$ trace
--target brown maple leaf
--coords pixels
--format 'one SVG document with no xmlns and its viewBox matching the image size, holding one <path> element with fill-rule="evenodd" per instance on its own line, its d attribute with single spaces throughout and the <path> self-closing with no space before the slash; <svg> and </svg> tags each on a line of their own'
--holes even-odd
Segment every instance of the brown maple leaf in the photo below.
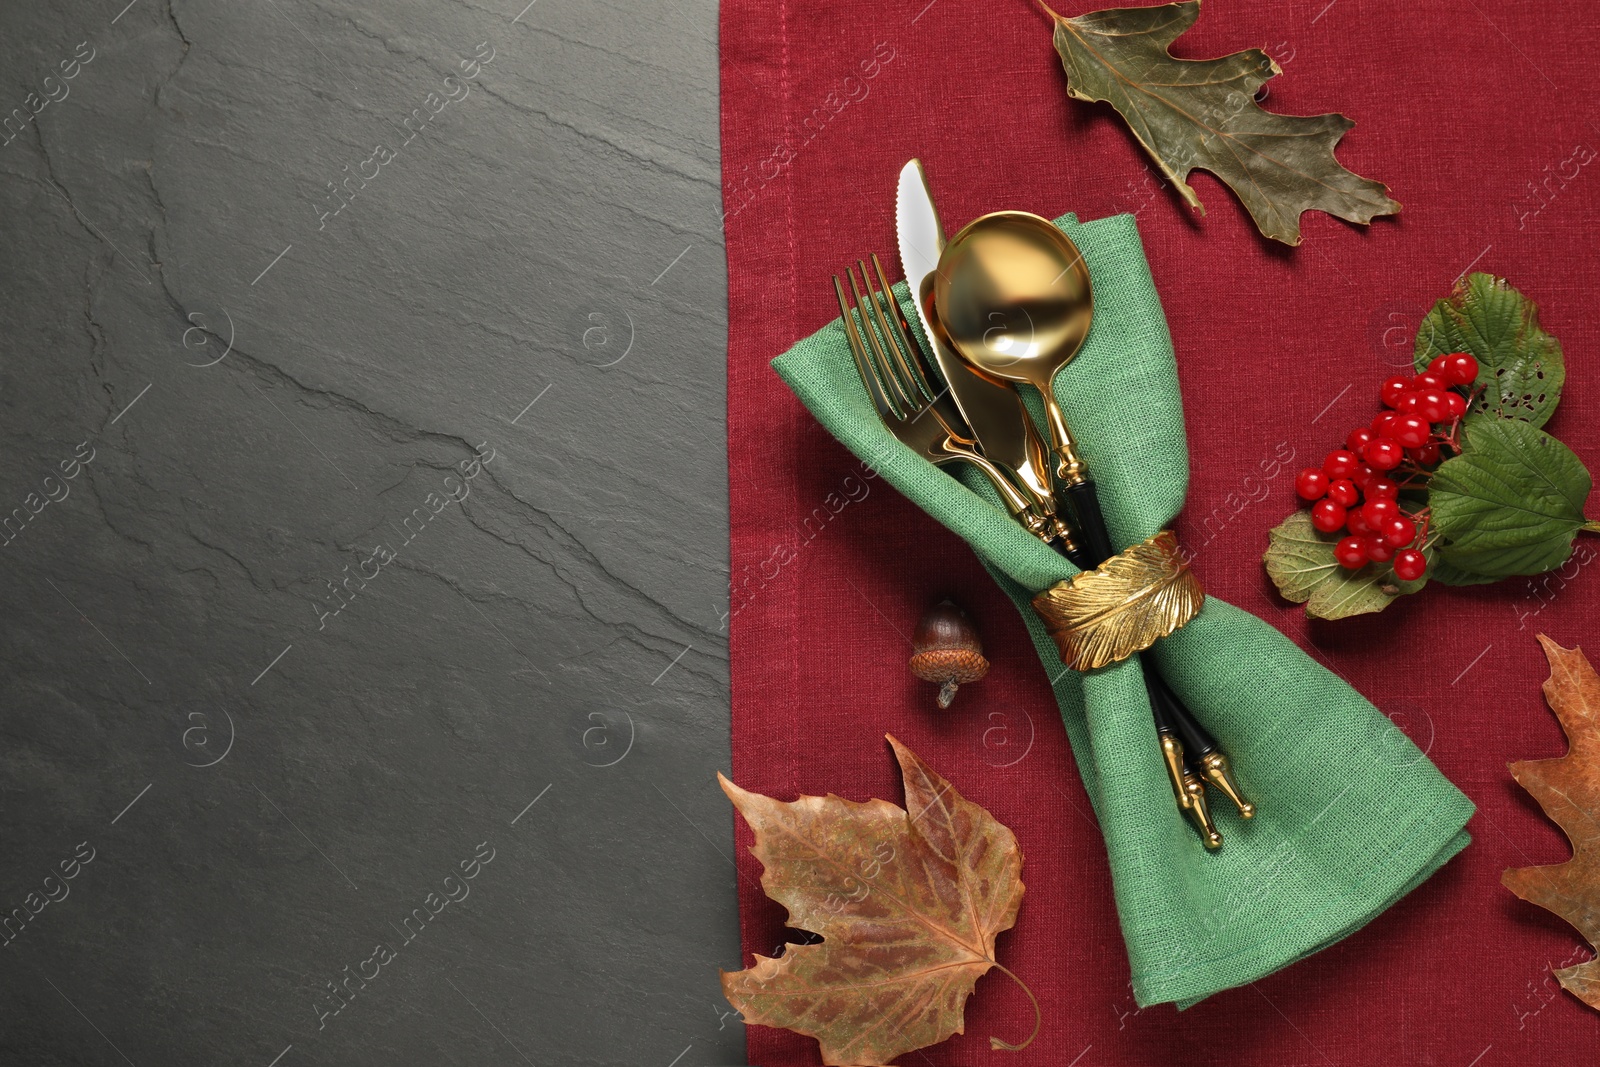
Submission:
<svg viewBox="0 0 1600 1067">
<path fill-rule="evenodd" d="M 1573 858 L 1559 865 L 1511 869 L 1504 871 L 1501 882 L 1521 898 L 1552 912 L 1574 926 L 1592 946 L 1600 945 L 1600 679 L 1580 648 L 1566 650 L 1542 634 L 1538 635 L 1552 670 L 1542 689 L 1570 741 L 1567 754 L 1556 759 L 1510 763 L 1512 776 L 1536 799 L 1548 817 L 1561 827 L 1572 844 Z M 1593 960 L 1554 972 L 1563 987 L 1590 1006 L 1600 1011 L 1600 961 Z"/>
<path fill-rule="evenodd" d="M 789 910 L 789 926 L 822 935 L 822 943 L 788 946 L 780 958 L 756 957 L 752 968 L 721 974 L 724 993 L 746 1022 L 781 1027 L 817 1038 L 826 1065 L 880 1065 L 964 1031 L 963 1007 L 978 979 L 993 966 L 1015 979 L 995 958 L 995 937 L 1014 924 L 1024 889 L 1020 876 L 1022 857 L 1013 833 L 982 808 L 963 797 L 890 735 L 905 785 L 906 809 L 880 799 L 857 803 L 832 795 L 783 802 L 741 789 L 719 774 L 721 786 L 757 835 L 752 853 L 763 863 L 763 891 Z M 1033 1038 L 1014 1046 L 991 1037 L 993 1048 L 1021 1049 Z"/>
</svg>

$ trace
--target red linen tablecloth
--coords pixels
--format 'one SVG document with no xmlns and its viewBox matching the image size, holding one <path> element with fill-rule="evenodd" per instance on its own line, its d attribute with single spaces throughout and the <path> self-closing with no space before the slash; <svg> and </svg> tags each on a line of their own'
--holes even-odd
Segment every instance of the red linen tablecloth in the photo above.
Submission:
<svg viewBox="0 0 1600 1067">
<path fill-rule="evenodd" d="M 1192 59 L 1263 46 L 1285 71 L 1270 84 L 1269 108 L 1288 113 L 1345 112 L 1357 121 L 1338 154 L 1356 172 L 1387 182 L 1405 211 L 1366 230 L 1310 213 L 1297 250 L 1262 240 L 1227 188 L 1200 171 L 1191 179 L 1210 214 L 1192 218 L 1108 108 L 1068 101 L 1046 18 L 1025 0 L 723 1 L 721 17 L 723 171 L 730 284 L 729 426 L 734 780 L 785 800 L 802 793 L 902 799 L 884 731 L 892 732 L 1018 834 L 1028 889 L 1017 927 L 1000 938 L 1001 960 L 1030 983 L 1046 1008 L 1042 1036 L 1023 1054 L 990 1053 L 989 1034 L 1016 1041 L 1032 1024 L 1026 998 L 1002 976 L 985 977 L 968 1007 L 966 1035 L 900 1062 L 1112 1065 L 1186 1063 L 1235 1067 L 1406 1063 L 1458 1067 L 1593 1061 L 1600 1018 L 1555 986 L 1548 969 L 1589 957 L 1575 931 L 1500 887 L 1503 868 L 1564 860 L 1565 840 L 1506 774 L 1507 760 L 1558 756 L 1562 737 L 1538 690 L 1547 671 L 1533 633 L 1591 646 L 1600 543 L 1586 544 L 1558 575 L 1467 590 L 1429 589 L 1374 618 L 1315 624 L 1277 597 L 1259 562 L 1268 529 L 1295 505 L 1291 479 L 1374 413 L 1377 381 L 1409 363 L 1412 333 L 1425 310 L 1466 270 L 1497 272 L 1535 299 L 1568 355 L 1566 398 L 1549 427 L 1595 469 L 1600 460 L 1594 225 L 1600 217 L 1600 128 L 1595 100 L 1600 6 L 1476 0 L 1257 2 L 1211 0 L 1175 53 Z M 1392 717 L 1479 806 L 1467 852 L 1356 936 L 1271 978 L 1178 1013 L 1170 1006 L 1135 1010 L 1101 842 L 1043 674 L 1015 612 L 963 545 L 867 473 L 808 416 L 766 364 L 836 314 L 828 274 L 874 250 L 894 265 L 893 196 L 896 171 L 912 155 L 924 159 L 949 230 L 990 209 L 1137 215 L 1176 343 L 1192 454 L 1190 501 L 1176 527 L 1209 591 L 1273 622 Z M 923 609 L 949 594 L 979 622 L 994 669 L 942 714 L 906 669 L 910 633 Z M 744 962 L 784 940 L 783 910 L 762 895 L 747 828 L 738 825 Z M 749 1062 L 767 1067 L 819 1062 L 814 1040 L 751 1026 Z"/>
</svg>

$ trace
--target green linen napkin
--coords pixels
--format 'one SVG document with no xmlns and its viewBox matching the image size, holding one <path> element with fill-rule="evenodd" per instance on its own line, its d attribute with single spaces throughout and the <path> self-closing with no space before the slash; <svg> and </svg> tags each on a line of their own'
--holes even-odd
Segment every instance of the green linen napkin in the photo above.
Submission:
<svg viewBox="0 0 1600 1067">
<path fill-rule="evenodd" d="M 1470 841 L 1463 827 L 1475 808 L 1381 712 L 1267 623 L 1211 596 L 1195 620 L 1149 649 L 1172 688 L 1221 741 L 1259 815 L 1247 823 L 1214 791 L 1212 809 L 1226 840 L 1222 850 L 1208 854 L 1175 805 L 1162 763 L 1140 666 L 1133 659 L 1088 673 L 1067 670 L 1029 602 L 1035 594 L 1078 570 L 1011 520 L 984 479 L 965 465 L 939 469 L 901 446 L 882 426 L 857 375 L 839 319 L 774 359 L 773 368 L 828 430 L 913 502 L 969 543 L 1017 606 L 1049 676 L 1085 786 L 1104 834 L 1136 999 L 1141 1006 L 1177 1000 L 1182 1008 L 1218 991 L 1253 981 L 1351 934 L 1419 884 Z M 1168 526 L 1184 502 L 1188 461 L 1175 356 L 1133 217 L 1122 214 L 1082 225 L 1069 214 L 1055 223 L 1082 248 L 1097 298 L 1092 331 L 1072 365 L 1057 380 L 1058 397 L 1094 476 L 1114 543 L 1130 546 Z M 895 290 L 915 327 L 916 319 L 902 283 Z"/>
</svg>

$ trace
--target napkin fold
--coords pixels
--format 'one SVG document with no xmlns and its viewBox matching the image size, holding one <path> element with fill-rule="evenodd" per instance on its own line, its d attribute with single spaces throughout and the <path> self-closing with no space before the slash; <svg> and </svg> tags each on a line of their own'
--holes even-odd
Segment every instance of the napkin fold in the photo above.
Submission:
<svg viewBox="0 0 1600 1067">
<path fill-rule="evenodd" d="M 1029 602 L 1037 592 L 1077 573 L 1076 567 L 1013 522 L 984 478 L 968 466 L 937 468 L 899 444 L 881 423 L 855 370 L 841 321 L 837 319 L 772 362 L 774 369 L 828 430 L 904 495 L 969 543 L 1021 612 L 1052 685 L 1079 769 L 1103 831 L 1136 999 L 1141 1006 L 1174 1001 L 1182 1008 L 1216 992 L 1256 980 L 1350 935 L 1427 878 L 1471 840 L 1463 827 L 1475 808 L 1381 712 L 1269 624 L 1212 596 L 1195 619 L 1148 650 L 1173 690 L 1223 744 L 1258 815 L 1247 823 L 1215 792 L 1211 806 L 1226 844 L 1209 855 L 1173 803 L 1137 658 L 1088 673 L 1067 670 Z M 1057 395 L 1094 477 L 1112 539 L 1123 547 L 1166 528 L 1183 504 L 1188 478 L 1188 456 L 1174 350 L 1132 215 L 1120 215 L 1083 224 L 1069 214 L 1055 222 L 1086 256 L 1096 300 L 1092 330 L 1076 359 L 1056 380 Z M 915 329 L 916 317 L 902 282 L 894 289 Z"/>
</svg>

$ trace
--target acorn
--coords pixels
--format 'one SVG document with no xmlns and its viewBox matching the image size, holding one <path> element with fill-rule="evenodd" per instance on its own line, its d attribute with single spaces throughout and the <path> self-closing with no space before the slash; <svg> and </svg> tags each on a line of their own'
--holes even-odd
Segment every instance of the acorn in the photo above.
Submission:
<svg viewBox="0 0 1600 1067">
<path fill-rule="evenodd" d="M 947 598 L 924 614 L 914 634 L 914 653 L 909 662 L 912 673 L 922 680 L 941 684 L 937 702 L 939 709 L 949 708 L 960 685 L 982 679 L 988 672 L 990 665 L 985 657 L 976 631 L 963 611 Z"/>
</svg>

